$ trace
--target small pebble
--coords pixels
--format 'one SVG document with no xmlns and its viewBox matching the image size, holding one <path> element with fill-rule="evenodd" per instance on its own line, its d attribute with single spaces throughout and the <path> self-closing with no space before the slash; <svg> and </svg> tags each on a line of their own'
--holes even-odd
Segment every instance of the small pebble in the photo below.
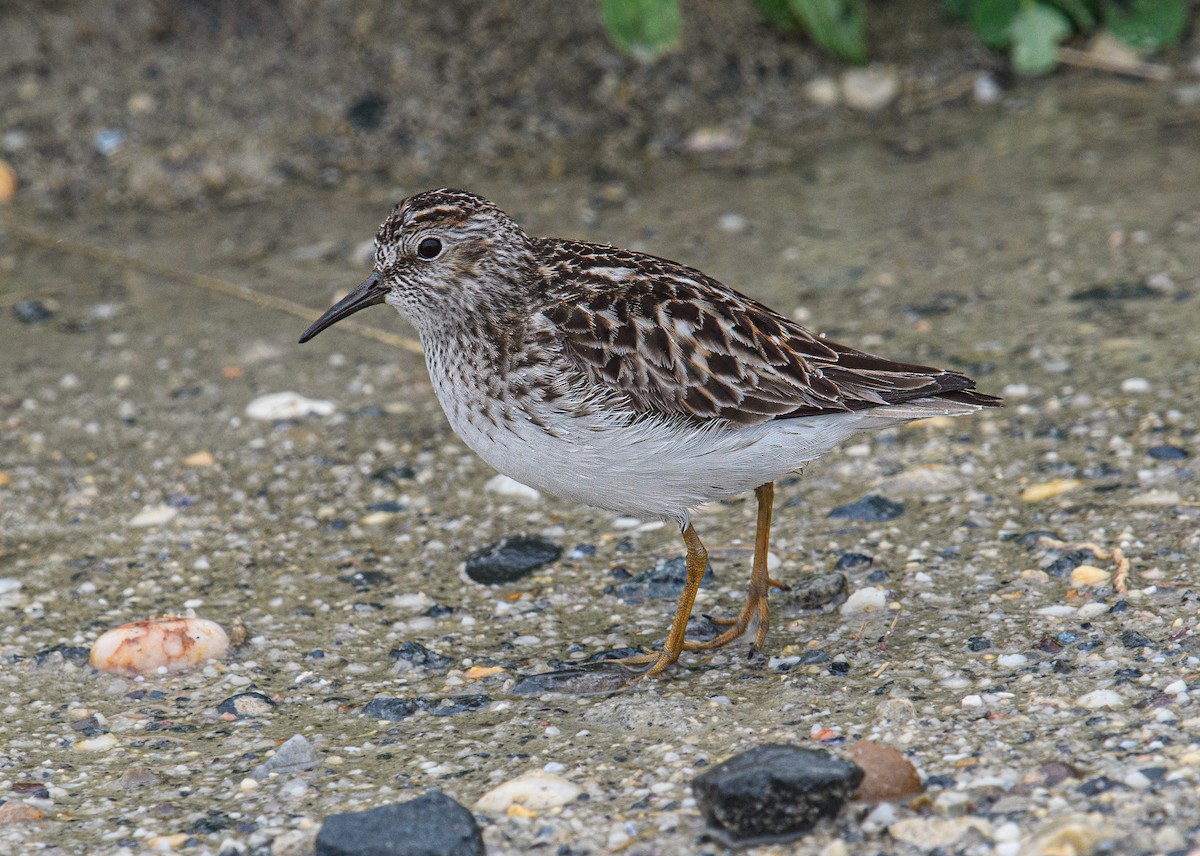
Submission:
<svg viewBox="0 0 1200 856">
<path fill-rule="evenodd" d="M 296 734 L 280 745 L 273 756 L 253 769 L 250 775 L 257 779 L 267 778 L 271 773 L 282 774 L 296 773 L 311 769 L 319 762 L 319 758 L 310 741 L 302 735 Z"/>
<path fill-rule="evenodd" d="M 855 764 L 835 757 L 824 751 L 783 744 L 765 744 L 749 749 L 715 766 L 693 779 L 692 786 L 699 808 L 716 836 L 729 846 L 746 846 L 765 839 L 776 842 L 800 836 L 822 819 L 835 817 L 861 782 L 864 772 Z"/>
<path fill-rule="evenodd" d="M 1078 706 L 1088 709 L 1104 709 L 1115 710 L 1127 706 L 1127 700 L 1117 692 L 1112 690 L 1103 689 L 1090 692 L 1080 696 L 1074 701 Z"/>
<path fill-rule="evenodd" d="M 498 585 L 516 581 L 528 576 L 535 570 L 559 559 L 562 553 L 562 547 L 535 536 L 516 536 L 506 538 L 482 548 L 468 556 L 465 561 L 465 574 L 475 582 L 487 585 Z"/>
<path fill-rule="evenodd" d="M 843 73 L 841 80 L 841 91 L 846 104 L 853 109 L 865 112 L 876 112 L 889 105 L 899 93 L 899 78 L 894 70 L 880 66 L 871 67 L 850 69 Z"/>
<path fill-rule="evenodd" d="M 12 311 L 13 317 L 21 323 L 29 325 L 41 323 L 51 318 L 53 313 L 44 303 L 35 299 L 18 300 L 13 306 Z"/>
<path fill-rule="evenodd" d="M 903 752 L 890 745 L 868 741 L 859 741 L 848 749 L 849 758 L 863 770 L 863 778 L 854 796 L 856 800 L 870 803 L 903 800 L 921 792 L 923 788 L 919 774 Z"/>
<path fill-rule="evenodd" d="M 1061 478 L 1045 482 L 1030 485 L 1023 490 L 1020 496 L 1022 501 L 1031 503 L 1043 501 L 1078 489 L 1083 486 L 1083 482 L 1077 479 Z"/>
<path fill-rule="evenodd" d="M 1187 450 L 1181 447 L 1173 445 L 1156 445 L 1148 449 L 1147 453 L 1152 459 L 1159 460 L 1181 460 L 1187 458 L 1189 454 Z"/>
<path fill-rule="evenodd" d="M 177 509 L 168 505 L 157 505 L 146 508 L 130 519 L 127 525 L 133 528 L 146 528 L 163 525 L 174 519 L 178 513 Z"/>
<path fill-rule="evenodd" d="M 326 817 L 317 836 L 315 850 L 316 856 L 451 856 L 485 856 L 485 849 L 480 828 L 469 810 L 439 790 L 430 790 L 423 795 L 407 802 L 390 804 L 364 811 L 335 814 Z"/>
<path fill-rule="evenodd" d="M 836 81 L 829 77 L 822 76 L 813 79 L 805 83 L 802 89 L 805 98 L 815 105 L 826 107 L 832 107 L 839 102 L 841 95 L 839 87 Z"/>
<path fill-rule="evenodd" d="M 852 503 L 836 507 L 829 512 L 828 517 L 832 519 L 841 519 L 871 522 L 883 522 L 898 518 L 903 514 L 904 507 L 902 503 L 889 500 L 884 497 L 876 495 L 869 495 Z"/>
<path fill-rule="evenodd" d="M 1122 392 L 1128 394 L 1142 394 L 1150 391 L 1151 385 L 1148 379 L 1141 377 L 1131 377 L 1123 380 L 1120 387 Z"/>
<path fill-rule="evenodd" d="M 246 415 L 254 419 L 266 421 L 276 421 L 302 418 L 310 415 L 327 416 L 335 412 L 337 406 L 331 401 L 310 399 L 290 390 L 261 396 L 248 403 L 245 409 Z"/>
<path fill-rule="evenodd" d="M 18 184 L 15 171 L 7 161 L 0 159 L 0 204 L 6 203 L 12 200 L 16 194 Z"/>
<path fill-rule="evenodd" d="M 73 748 L 79 751 L 92 752 L 99 752 L 106 751 L 113 748 L 118 745 L 118 741 L 117 737 L 111 734 L 102 734 L 94 737 L 78 741 L 74 744 Z"/>
<path fill-rule="evenodd" d="M 1084 564 L 1074 568 L 1071 573 L 1070 580 L 1072 585 L 1078 587 L 1100 587 L 1108 584 L 1111 576 L 1109 572 L 1095 566 Z"/>
<path fill-rule="evenodd" d="M 276 701 L 262 693 L 252 691 L 231 696 L 220 703 L 217 708 L 218 713 L 234 719 L 243 719 L 266 715 L 272 712 L 276 706 Z"/>
<path fill-rule="evenodd" d="M 537 490 L 502 474 L 498 474 L 485 483 L 485 491 L 503 496 L 509 496 L 526 500 L 535 501 L 541 498 L 541 493 Z"/>
<path fill-rule="evenodd" d="M 223 657 L 229 649 L 229 640 L 224 630 L 214 622 L 203 618 L 168 615 L 157 618 L 130 623 L 105 632 L 92 645 L 89 659 L 92 666 L 101 671 L 117 674 L 132 675 L 160 674 L 182 670 Z"/>
<path fill-rule="evenodd" d="M 191 454 L 183 459 L 183 464 L 188 467 L 196 468 L 212 466 L 215 461 L 214 457 L 210 451 L 202 450 Z"/>
<path fill-rule="evenodd" d="M 476 802 L 474 807 L 476 811 L 496 816 L 505 814 L 512 805 L 519 805 L 536 812 L 565 805 L 573 801 L 582 793 L 582 789 L 562 776 L 537 770 L 524 773 L 491 789 Z"/>
<path fill-rule="evenodd" d="M 887 605 L 886 594 L 882 589 L 871 587 L 855 590 L 840 607 L 840 614 L 845 615 L 884 611 Z"/>
</svg>

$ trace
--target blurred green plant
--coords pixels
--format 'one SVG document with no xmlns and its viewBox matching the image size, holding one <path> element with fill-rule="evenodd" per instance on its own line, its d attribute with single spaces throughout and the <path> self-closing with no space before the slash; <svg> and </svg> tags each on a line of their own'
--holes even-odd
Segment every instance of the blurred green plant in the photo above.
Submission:
<svg viewBox="0 0 1200 856">
<path fill-rule="evenodd" d="M 982 42 L 993 49 L 1009 49 L 1013 69 L 1022 74 L 1031 75 L 1044 74 L 1054 69 L 1058 62 L 1058 45 L 1071 35 L 1105 29 L 1136 50 L 1155 50 L 1177 41 L 1182 35 L 1187 23 L 1187 0 L 943 0 L 945 7 L 953 14 L 969 22 Z"/>
<path fill-rule="evenodd" d="M 944 7 L 952 14 L 969 22 L 983 44 L 997 50 L 1008 50 L 1013 68 L 1021 74 L 1036 75 L 1050 72 L 1058 64 L 1058 47 L 1069 36 L 1106 30 L 1136 50 L 1154 51 L 1179 40 L 1187 26 L 1188 0 L 943 0 Z M 852 62 L 865 63 L 868 57 L 865 33 L 865 0 L 751 0 L 763 17 L 783 32 L 804 32 L 823 47 Z M 604 23 L 615 43 L 634 56 L 646 61 L 677 47 L 682 27 L 680 0 L 600 0 Z"/>
<path fill-rule="evenodd" d="M 867 58 L 865 31 L 864 0 L 751 0 L 765 18 L 784 32 L 805 32 L 821 45 L 848 60 L 862 64 Z M 675 48 L 679 41 L 682 24 L 680 0 L 601 0 L 602 17 L 611 38 L 622 48 L 638 59 L 652 59 Z"/>
</svg>

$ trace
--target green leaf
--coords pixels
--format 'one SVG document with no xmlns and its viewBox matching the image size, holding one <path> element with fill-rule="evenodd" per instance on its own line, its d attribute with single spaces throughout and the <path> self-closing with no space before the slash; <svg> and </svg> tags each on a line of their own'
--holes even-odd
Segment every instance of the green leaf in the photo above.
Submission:
<svg viewBox="0 0 1200 856">
<path fill-rule="evenodd" d="M 1095 16 L 1087 0 L 1048 0 L 1049 4 L 1056 7 L 1068 17 L 1077 31 L 1086 32 L 1096 25 Z"/>
<path fill-rule="evenodd" d="M 679 0 L 601 0 L 602 17 L 609 34 L 618 45 L 639 60 L 652 60 L 677 46 L 681 35 L 682 17 Z"/>
<path fill-rule="evenodd" d="M 800 23 L 792 12 L 789 0 L 752 0 L 762 16 L 768 20 L 773 26 L 784 32 L 792 32 L 800 29 Z"/>
<path fill-rule="evenodd" d="M 1009 33 L 1012 43 L 1011 61 L 1014 69 L 1021 74 L 1032 75 L 1044 74 L 1054 69 L 1057 64 L 1057 48 L 1059 43 L 1072 32 L 1070 21 L 1056 9 L 1040 3 L 1034 3 L 1021 9 L 1013 20 Z"/>
<path fill-rule="evenodd" d="M 949 14 L 960 19 L 965 20 L 969 19 L 976 0 L 943 0 L 943 6 Z"/>
<path fill-rule="evenodd" d="M 994 50 L 1006 47 L 1010 41 L 1010 29 L 1021 8 L 1021 0 L 980 0 L 972 7 L 970 19 L 972 26 L 983 43 Z"/>
<path fill-rule="evenodd" d="M 1134 48 L 1149 50 L 1155 50 L 1179 40 L 1186 26 L 1188 9 L 1186 0 L 1127 0 L 1121 3 L 1106 0 L 1103 7 L 1104 23 L 1113 34 Z"/>
<path fill-rule="evenodd" d="M 867 61 L 864 9 L 863 0 L 789 0 L 789 5 L 793 13 L 802 23 L 807 33 L 818 43 L 841 56 L 854 62 L 863 63 Z"/>
</svg>

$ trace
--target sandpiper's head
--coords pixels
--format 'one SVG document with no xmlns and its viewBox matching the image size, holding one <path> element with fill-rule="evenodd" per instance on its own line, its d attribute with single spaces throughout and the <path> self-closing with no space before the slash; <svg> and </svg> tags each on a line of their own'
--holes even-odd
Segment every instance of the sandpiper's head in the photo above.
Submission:
<svg viewBox="0 0 1200 856">
<path fill-rule="evenodd" d="M 375 267 L 369 278 L 331 308 L 304 333 L 299 342 L 306 342 L 324 329 L 366 307 L 385 302 L 393 306 L 419 329 L 440 321 L 480 313 L 500 313 L 517 304 L 527 288 L 534 261 L 530 238 L 506 214 L 482 197 L 462 190 L 438 189 L 415 194 L 397 205 L 380 226 L 375 241 Z"/>
</svg>

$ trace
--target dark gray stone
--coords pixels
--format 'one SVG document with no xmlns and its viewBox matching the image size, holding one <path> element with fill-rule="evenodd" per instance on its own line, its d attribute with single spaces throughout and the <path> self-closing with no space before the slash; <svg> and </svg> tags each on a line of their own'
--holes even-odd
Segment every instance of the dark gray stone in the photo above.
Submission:
<svg viewBox="0 0 1200 856">
<path fill-rule="evenodd" d="M 520 580 L 538 568 L 555 561 L 561 556 L 562 547 L 535 536 L 516 536 L 502 539 L 471 554 L 465 561 L 466 575 L 475 582 L 487 585 L 497 585 Z"/>
<path fill-rule="evenodd" d="M 877 495 L 868 495 L 855 502 L 834 508 L 829 514 L 828 518 L 872 522 L 882 522 L 891 520 L 901 516 L 904 510 L 903 503 L 893 501 Z"/>
<path fill-rule="evenodd" d="M 696 777 L 692 783 L 699 807 L 716 836 L 732 847 L 789 840 L 809 831 L 819 820 L 836 816 L 862 780 L 863 772 L 856 764 L 837 758 L 822 750 L 807 749 L 787 744 L 765 744 L 737 755 Z"/>
<path fill-rule="evenodd" d="M 611 592 L 627 603 L 639 603 L 649 599 L 677 599 L 682 592 L 686 582 L 686 561 L 683 556 L 657 561 L 655 566 L 625 582 L 611 586 Z M 702 588 L 711 584 L 715 577 L 710 563 L 706 568 L 700 583 Z"/>
<path fill-rule="evenodd" d="M 316 841 L 316 856 L 484 856 L 485 850 L 480 829 L 471 813 L 459 803 L 437 790 L 431 790 L 421 796 L 407 802 L 382 806 L 370 810 L 331 815 L 324 820 Z"/>
</svg>

